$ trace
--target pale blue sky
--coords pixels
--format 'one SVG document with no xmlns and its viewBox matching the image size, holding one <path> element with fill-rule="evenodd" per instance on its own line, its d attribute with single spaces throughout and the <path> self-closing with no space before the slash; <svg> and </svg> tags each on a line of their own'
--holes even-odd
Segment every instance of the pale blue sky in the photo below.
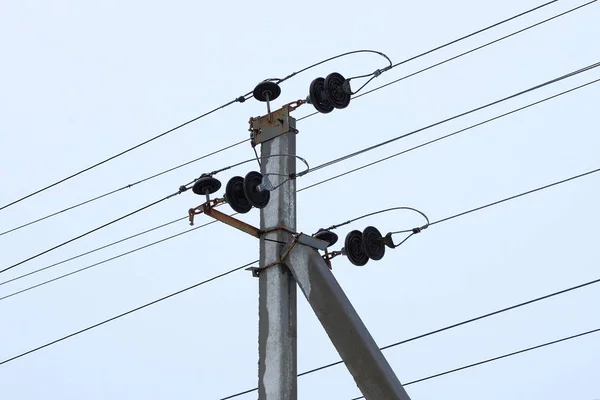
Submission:
<svg viewBox="0 0 600 400">
<path fill-rule="evenodd" d="M 311 0 L 300 2 L 93 2 L 20 0 L 0 4 L 0 110 L 0 160 L 2 205 L 250 91 L 261 79 L 284 76 L 307 65 L 342 52 L 364 48 L 383 51 L 396 62 L 543 3 L 539 1 L 322 2 Z M 358 269 L 343 258 L 335 259 L 333 271 L 378 344 L 382 346 L 490 311 L 600 277 L 596 226 L 600 223 L 598 179 L 595 175 L 433 227 L 377 262 Z M 244 270 L 0 367 L 0 397 L 4 399 L 217 399 L 257 385 L 258 281 Z M 364 213 L 394 206 L 415 206 L 434 220 L 600 166 L 598 85 L 594 85 L 297 195 L 299 229 L 309 233 Z M 313 166 L 470 109 L 599 61 L 600 5 L 596 4 L 352 102 L 347 109 L 299 121 L 298 153 Z M 0 361 L 258 258 L 258 241 L 225 226 L 217 224 L 0 302 Z M 600 326 L 600 288 L 594 286 L 386 351 L 385 356 L 404 382 Z M 595 335 L 407 387 L 412 399 L 497 400 L 501 399 L 590 400 L 600 397 L 600 335 Z M 0 212 L 1 231 L 247 138 L 248 118 L 265 113 L 264 105 L 251 100 L 221 111 L 57 187 Z M 68 213 L 0 237 L 0 261 L 3 268 L 173 192 L 196 176 L 253 156 L 250 146 L 241 146 Z M 297 180 L 299 188 L 599 77 L 600 70 L 594 70 L 513 100 L 443 125 Z M 189 192 L 1 275 L 2 281 L 182 216 L 203 200 Z M 585 2 L 562 0 L 539 11 L 392 70 L 373 81 L 372 88 Z M 299 372 L 338 360 L 338 355 L 303 297 L 298 298 L 298 368 Z M 286 82 L 274 107 L 306 96 L 310 80 L 337 71 L 347 76 L 371 72 L 386 65 L 375 55 L 356 55 L 321 66 Z M 0 296 L 190 228 L 184 221 L 0 288 Z M 299 378 L 299 399 L 349 399 L 360 394 L 343 365 Z M 339 230 L 341 238 L 350 230 L 373 225 L 386 232 L 421 223 L 415 215 L 399 213 L 376 217 Z M 224 184 L 233 174 L 244 175 L 254 164 L 219 175 Z M 294 112 L 298 118 L 314 110 L 307 104 Z M 258 225 L 256 209 L 243 218 Z M 256 399 L 256 392 L 239 398 Z"/>
</svg>

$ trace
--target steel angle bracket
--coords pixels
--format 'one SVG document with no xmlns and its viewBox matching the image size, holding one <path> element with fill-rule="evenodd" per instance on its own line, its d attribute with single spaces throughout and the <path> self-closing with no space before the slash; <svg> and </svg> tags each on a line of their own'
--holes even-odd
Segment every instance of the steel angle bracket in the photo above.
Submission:
<svg viewBox="0 0 600 400">
<path fill-rule="evenodd" d="M 284 264 L 285 260 L 289 254 L 292 249 L 298 244 L 301 244 L 313 248 L 313 249 L 325 251 L 328 247 L 328 243 L 322 240 L 316 238 L 312 236 L 307 235 L 303 233 L 298 233 L 293 235 L 292 239 L 286 246 L 282 254 L 281 258 L 277 261 L 267 265 L 260 267 L 252 267 L 246 268 L 247 271 L 251 271 L 254 277 L 259 277 L 261 271 L 276 265 Z"/>
<path fill-rule="evenodd" d="M 304 99 L 296 101 L 285 105 L 281 108 L 259 117 L 250 118 L 249 123 L 249 128 L 251 141 L 251 145 L 254 147 L 259 144 L 263 143 L 290 132 L 296 134 L 299 132 L 296 128 L 296 119 L 289 114 L 301 105 L 305 103 Z"/>
<path fill-rule="evenodd" d="M 248 234 L 254 237 L 259 238 L 262 232 L 257 228 L 247 223 L 232 217 L 219 211 L 214 209 L 210 203 L 206 203 L 202 205 L 202 209 L 204 214 Z"/>
</svg>

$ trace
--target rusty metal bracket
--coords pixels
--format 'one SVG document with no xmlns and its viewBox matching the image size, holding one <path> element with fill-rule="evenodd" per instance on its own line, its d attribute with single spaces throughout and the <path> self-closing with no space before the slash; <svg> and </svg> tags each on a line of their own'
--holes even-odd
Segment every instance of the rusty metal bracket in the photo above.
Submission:
<svg viewBox="0 0 600 400">
<path fill-rule="evenodd" d="M 262 234 L 260 235 L 277 231 L 283 231 L 289 233 L 293 235 L 297 235 L 298 233 L 286 227 L 282 226 L 276 226 L 274 227 L 265 229 L 260 232 Z"/>
<path fill-rule="evenodd" d="M 194 226 L 194 219 L 195 215 L 198 215 L 204 213 L 204 208 L 206 204 L 209 204 L 211 208 L 212 208 L 216 207 L 225 203 L 225 200 L 222 198 L 215 198 L 217 199 L 210 200 L 206 203 L 201 204 L 201 205 L 194 208 L 190 208 L 188 211 L 188 214 L 190 225 Z"/>
<path fill-rule="evenodd" d="M 298 100 L 291 103 L 286 104 L 279 109 L 271 112 L 268 114 L 260 117 L 250 118 L 249 123 L 249 128 L 252 147 L 288 133 L 296 133 L 300 132 L 296 128 L 296 119 L 289 114 L 307 101 L 302 100 Z"/>
<path fill-rule="evenodd" d="M 261 271 L 277 265 L 285 265 L 285 260 L 291 251 L 297 243 L 319 250 L 327 250 L 328 243 L 324 241 L 302 233 L 293 233 L 290 229 L 283 227 L 277 227 L 271 228 L 260 233 L 265 233 L 277 230 L 282 230 L 293 234 L 293 238 L 287 246 L 279 260 L 261 267 L 250 267 L 245 269 L 252 272 L 253 277 L 259 277 Z"/>
<path fill-rule="evenodd" d="M 261 233 L 259 229 L 249 224 L 216 210 L 212 207 L 210 203 L 206 203 L 202 205 L 203 213 L 217 220 L 235 228 L 252 236 L 259 238 Z"/>
<path fill-rule="evenodd" d="M 323 258 L 329 269 L 331 270 L 332 268 L 331 260 L 336 257 L 344 254 L 340 251 L 327 252 L 329 251 L 327 250 L 325 250 L 325 255 L 324 253 Z"/>
<path fill-rule="evenodd" d="M 287 246 L 280 258 L 276 261 L 261 267 L 250 267 L 245 270 L 251 271 L 253 277 L 260 277 L 260 272 L 267 269 L 277 265 L 285 265 L 284 259 L 285 260 L 290 252 L 298 242 L 298 235 L 295 235 L 293 239 Z"/>
</svg>

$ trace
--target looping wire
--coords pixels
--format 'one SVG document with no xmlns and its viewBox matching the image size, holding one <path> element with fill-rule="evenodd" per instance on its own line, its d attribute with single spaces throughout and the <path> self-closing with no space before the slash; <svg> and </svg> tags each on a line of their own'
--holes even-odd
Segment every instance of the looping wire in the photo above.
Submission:
<svg viewBox="0 0 600 400">
<path fill-rule="evenodd" d="M 430 224 L 428 217 L 422 212 L 414 208 L 402 206 L 403 207 L 397 207 L 389 208 L 366 214 L 350 220 L 337 224 L 333 225 L 325 230 L 333 230 L 345 225 L 352 223 L 361 219 L 380 214 L 392 211 L 401 210 L 407 210 L 415 212 L 419 214 L 426 220 L 426 224 L 422 226 L 406 230 L 395 231 L 389 233 L 392 234 L 407 233 L 412 232 L 413 234 L 421 232 L 423 230 L 428 228 Z"/>
</svg>

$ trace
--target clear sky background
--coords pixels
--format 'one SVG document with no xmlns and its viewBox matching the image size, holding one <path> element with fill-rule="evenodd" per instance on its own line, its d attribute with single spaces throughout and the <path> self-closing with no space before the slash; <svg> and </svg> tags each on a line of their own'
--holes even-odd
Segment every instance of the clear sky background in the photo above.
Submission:
<svg viewBox="0 0 600 400">
<path fill-rule="evenodd" d="M 397 62 L 543 3 L 539 0 L 379 2 L 330 1 L 274 2 L 38 1 L 20 0 L 0 4 L 0 136 L 1 206 L 252 90 L 261 79 L 284 76 L 307 65 L 342 52 L 365 48 L 382 51 Z M 378 261 L 359 269 L 340 256 L 332 270 L 379 345 L 383 346 L 493 310 L 600 277 L 598 235 L 599 176 L 594 175 L 432 227 Z M 243 270 L 14 361 L 0 366 L 1 399 L 216 399 L 257 386 L 258 280 Z M 307 232 L 389 206 L 418 207 L 434 221 L 514 194 L 600 167 L 598 83 L 529 109 L 298 194 L 298 229 Z M 313 166 L 514 93 L 599 61 L 600 7 L 598 3 L 353 101 L 347 109 L 299 121 L 298 153 Z M 212 225 L 0 302 L 0 361 L 258 258 L 258 241 L 223 225 Z M 388 350 L 384 354 L 403 383 L 537 344 L 600 327 L 600 287 L 590 287 Z M 497 400 L 501 399 L 590 400 L 600 398 L 600 338 L 598 334 L 406 387 L 412 399 Z M 231 106 L 48 191 L 0 211 L 2 231 L 247 138 L 248 118 L 266 113 L 265 106 L 253 100 Z M 3 268 L 167 195 L 199 175 L 254 156 L 249 145 L 243 145 L 96 202 L 0 237 L 0 261 Z M 188 209 L 203 202 L 190 191 L 0 275 L 0 282 L 186 215 Z M 600 77 L 599 68 L 427 131 L 298 179 L 299 188 Z M 396 68 L 375 79 L 370 89 L 584 3 L 561 0 L 536 12 Z M 298 368 L 300 372 L 340 359 L 300 291 L 298 301 Z M 1 287 L 1 296 L 191 228 L 183 221 Z M 376 55 L 354 55 L 320 66 L 282 84 L 282 94 L 273 106 L 306 97 L 311 80 L 335 71 L 347 76 L 369 73 L 387 64 Z M 349 399 L 361 394 L 342 364 L 298 379 L 299 399 Z M 418 216 L 400 212 L 376 217 L 338 230 L 341 240 L 349 230 L 374 225 L 384 232 L 421 225 Z M 257 167 L 249 164 L 217 176 L 224 182 Z M 307 104 L 293 113 L 298 118 L 315 111 Z M 255 209 L 243 219 L 257 225 L 260 217 Z M 196 224 L 211 221 L 200 215 Z M 255 392 L 238 398 L 255 399 Z"/>
</svg>

